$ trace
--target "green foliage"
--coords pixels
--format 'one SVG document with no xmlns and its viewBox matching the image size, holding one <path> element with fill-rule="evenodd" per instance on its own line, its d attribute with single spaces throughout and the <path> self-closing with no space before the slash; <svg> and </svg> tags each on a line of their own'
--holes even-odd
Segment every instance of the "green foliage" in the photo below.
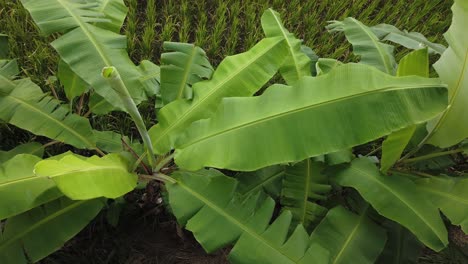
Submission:
<svg viewBox="0 0 468 264">
<path fill-rule="evenodd" d="M 191 170 L 197 170 L 205 166 L 238 170 L 254 170 L 267 166 L 287 162 L 296 162 L 306 158 L 336 151 L 366 143 L 412 124 L 422 123 L 432 118 L 446 108 L 446 89 L 439 81 L 414 76 L 399 78 L 385 74 L 369 66 L 357 64 L 348 64 L 336 68 L 329 73 L 318 77 L 305 77 L 294 87 L 275 86 L 268 88 L 263 95 L 251 98 L 227 98 L 223 100 L 216 114 L 212 118 L 194 122 L 176 144 L 176 162 L 180 167 Z M 227 148 L 230 152 L 227 160 L 223 154 Z M 379 111 L 374 111 L 375 107 L 379 107 Z M 266 148 L 270 151 L 258 151 Z M 339 130 L 334 129 L 340 124 Z M 307 119 L 312 121 L 303 122 Z"/>
<path fill-rule="evenodd" d="M 468 137 L 468 116 L 465 111 L 468 100 L 468 37 L 465 33 L 468 14 L 468 5 L 466 1 L 460 0 L 456 0 L 452 8 L 453 14 L 453 18 L 451 27 L 444 35 L 449 45 L 448 49 L 444 52 L 439 60 L 434 66 L 442 81 L 448 84 L 449 90 L 449 104 L 452 106 L 440 116 L 428 124 L 429 135 L 427 137 L 427 143 L 443 148 L 455 145 L 464 139 Z"/>
<path fill-rule="evenodd" d="M 73 200 L 86 200 L 100 197 L 113 198 L 119 197 L 135 188 L 137 183 L 137 179 L 136 175 L 129 172 L 129 166 L 123 158 L 113 154 L 109 154 L 102 158 L 94 156 L 86 159 L 72 155 L 68 155 L 58 160 L 47 160 L 37 163 L 34 170 L 35 174 L 40 177 L 47 177 L 53 180 L 62 193 Z"/>
<path fill-rule="evenodd" d="M 222 1 L 211 7 L 204 0 L 192 5 L 182 1 L 180 14 L 176 14 L 179 4 L 169 1 L 159 10 L 154 0 L 143 3 L 147 18 L 142 37 L 138 36 L 141 4 L 135 0 L 128 1 L 129 18 L 125 28 L 127 38 L 119 34 L 128 10 L 122 0 L 21 0 L 42 33 L 51 35 L 52 45 L 60 56 L 58 78 L 63 88 L 55 83 L 56 77 L 45 76 L 52 98 L 30 79 L 23 78 L 15 60 L 0 60 L 0 119 L 39 136 L 37 141 L 0 153 L 0 263 L 37 262 L 61 246 L 96 216 L 105 203 L 109 204 L 108 221 L 115 226 L 125 194 L 151 180 L 160 180 L 163 197 L 180 224 L 191 231 L 207 253 L 232 245 L 228 259 L 233 263 L 407 263 L 416 259 L 422 244 L 438 252 L 447 246 L 449 239 L 440 211 L 452 223 L 467 231 L 468 215 L 465 179 L 453 164 L 465 156 L 464 144 L 447 150 L 426 146 L 442 138 L 452 143 L 437 144 L 441 148 L 457 144 L 466 137 L 466 129 L 444 131 L 453 125 L 451 117 L 467 104 L 460 103 L 466 70 L 463 64 L 464 40 L 461 30 L 468 8 L 462 1 L 455 1 L 453 25 L 446 36 L 450 45 L 435 66 L 442 80 L 428 78 L 429 52 L 442 53 L 442 47 L 421 35 L 388 26 L 369 27 L 344 13 L 327 28 L 332 31 L 343 31 L 360 63 L 348 63 L 318 55 L 285 27 L 291 22 L 318 18 L 306 15 L 302 9 L 286 14 L 285 26 L 276 12 L 268 8 L 261 18 L 265 39 L 258 27 L 250 32 L 241 32 L 244 24 L 251 28 L 260 18 L 259 8 L 266 9 L 266 5 L 246 5 L 244 15 L 240 5 Z M 160 67 L 147 59 L 136 66 L 127 53 L 127 44 L 131 55 L 152 59 L 157 49 L 152 45 L 176 38 L 186 42 L 195 37 L 198 45 L 213 43 L 206 52 L 193 44 L 165 42 Z M 394 42 L 413 49 L 423 44 L 429 48 L 411 52 L 396 65 L 393 46 L 383 41 Z M 139 135 L 121 129 L 109 130 L 95 124 L 114 121 L 120 117 L 123 124 L 133 122 Z M 232 53 L 240 47 L 247 52 L 227 57 L 214 70 L 205 54 Z M 69 152 L 51 151 L 50 147 L 61 143 L 70 145 L 83 156 Z M 201 12 L 199 22 L 186 16 L 197 8 L 212 8 L 212 13 Z M 226 44 L 223 35 L 237 36 L 245 33 L 243 41 Z M 314 3 L 294 0 L 290 6 L 314 8 Z M 431 120 L 439 124 L 425 136 L 425 123 Z M 113 117 L 97 117 L 112 110 L 124 110 Z M 150 114 L 142 115 L 137 106 L 141 109 L 150 106 Z M 358 3 L 349 10 L 361 10 L 364 4 Z M 365 10 L 375 9 L 378 5 L 372 1 Z M 160 13 L 168 17 L 163 23 L 158 23 Z M 212 15 L 220 17 L 207 28 Z M 222 173 L 210 167 L 235 170 Z M 349 51 L 338 46 L 337 55 Z M 70 100 L 64 105 L 59 99 L 65 97 Z M 192 37 L 190 23 L 197 31 Z M 161 36 L 156 35 L 154 29 L 161 29 Z M 284 80 L 273 78 L 278 72 Z M 272 6 L 284 6 L 280 0 Z"/>
<path fill-rule="evenodd" d="M 78 233 L 90 220 L 94 218 L 104 205 L 103 201 L 99 199 L 80 201 L 73 201 L 65 198 L 61 198 L 47 204 L 43 207 L 39 207 L 27 212 L 8 219 L 4 227 L 0 233 L 0 262 L 5 263 L 26 264 L 32 262 L 36 262 L 58 249 L 69 239 Z"/>
</svg>

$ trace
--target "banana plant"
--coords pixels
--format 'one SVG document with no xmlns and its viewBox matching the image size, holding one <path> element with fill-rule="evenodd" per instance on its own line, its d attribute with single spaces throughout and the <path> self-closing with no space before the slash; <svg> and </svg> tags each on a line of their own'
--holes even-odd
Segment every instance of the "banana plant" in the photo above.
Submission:
<svg viewBox="0 0 468 264">
<path fill-rule="evenodd" d="M 61 57 L 58 74 L 69 102 L 78 96 L 87 101 L 88 112 L 77 111 L 45 93 L 29 79 L 17 77 L 19 72 L 12 60 L 0 64 L 0 119 L 32 133 L 50 138 L 49 142 L 32 142 L 0 153 L 0 263 L 35 263 L 59 248 L 76 234 L 104 208 L 134 189 L 139 184 L 154 180 L 165 185 L 163 196 L 179 224 L 189 230 L 208 253 L 227 246 L 232 246 L 228 259 L 232 263 L 404 263 L 413 260 L 423 246 L 439 252 L 449 244 L 444 218 L 468 232 L 467 179 L 440 166 L 435 170 L 422 164 L 438 159 L 467 154 L 464 145 L 455 146 L 466 137 L 468 129 L 453 130 L 453 121 L 465 107 L 463 94 L 467 69 L 462 59 L 468 43 L 459 28 L 468 16 L 468 7 L 464 1 L 455 0 L 453 23 L 446 36 L 450 45 L 435 66 L 440 78 L 428 78 L 429 49 L 414 50 L 397 63 L 393 55 L 393 46 L 383 42 L 392 39 L 352 18 L 330 24 L 328 30 L 344 32 L 360 59 L 359 63 L 343 63 L 330 58 L 316 58 L 282 23 L 279 13 L 269 8 L 262 16 L 262 26 L 266 36 L 247 52 L 225 58 L 214 70 L 202 49 L 191 44 L 166 42 L 161 67 L 146 60 L 136 67 L 125 52 L 126 39 L 118 33 L 125 17 L 126 8 L 122 1 L 21 0 L 41 31 L 58 37 L 51 43 Z M 87 117 L 105 113 L 111 110 L 122 110 L 130 116 L 141 137 L 141 142 L 112 131 L 96 131 Z M 148 130 L 136 105 L 149 98 L 160 100 L 156 124 Z M 85 148 L 87 156 L 69 152 L 50 157 L 44 149 L 56 144 L 68 144 L 76 150 Z M 266 86 L 278 72 L 285 82 Z M 362 152 L 377 144 L 381 145 L 372 150 Z M 228 176 L 222 172 L 227 169 L 233 172 Z"/>
</svg>

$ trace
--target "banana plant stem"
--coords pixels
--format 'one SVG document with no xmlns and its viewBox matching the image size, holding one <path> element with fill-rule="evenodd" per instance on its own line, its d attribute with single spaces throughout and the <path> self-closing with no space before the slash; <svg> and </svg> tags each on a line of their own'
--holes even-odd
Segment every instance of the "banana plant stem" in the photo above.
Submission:
<svg viewBox="0 0 468 264">
<path fill-rule="evenodd" d="M 150 165 L 153 169 L 156 163 L 156 159 L 153 148 L 152 143 L 145 125 L 136 105 L 128 91 L 117 70 L 115 67 L 105 67 L 102 72 L 102 76 L 107 80 L 113 89 L 118 94 L 122 101 L 127 111 L 133 120 L 141 136 L 143 141 L 146 146 L 148 152 Z"/>
<path fill-rule="evenodd" d="M 454 150 L 446 151 L 433 153 L 426 155 L 409 159 L 402 160 L 401 163 L 411 163 L 429 159 L 442 156 L 460 153 L 463 152 L 463 149 L 456 149 Z"/>
</svg>

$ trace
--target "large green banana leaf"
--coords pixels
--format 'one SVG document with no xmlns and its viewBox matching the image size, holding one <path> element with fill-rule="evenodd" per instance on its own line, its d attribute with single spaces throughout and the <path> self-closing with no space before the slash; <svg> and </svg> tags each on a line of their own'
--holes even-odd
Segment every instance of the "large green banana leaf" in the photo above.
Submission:
<svg viewBox="0 0 468 264">
<path fill-rule="evenodd" d="M 435 116 L 446 108 L 446 87 L 437 80 L 418 77 L 396 77 L 388 75 L 372 67 L 361 64 L 348 64 L 336 68 L 327 74 L 316 77 L 303 77 L 296 87 L 272 86 L 263 95 L 252 98 L 225 98 L 213 118 L 198 121 L 192 124 L 176 144 L 176 162 L 180 167 L 190 170 L 196 170 L 205 166 L 238 170 L 253 170 L 275 164 L 299 161 L 311 157 L 338 151 L 371 141 L 413 124 L 425 122 Z"/>
<path fill-rule="evenodd" d="M 450 220 L 452 224 L 461 226 L 464 232 L 468 234 L 468 179 L 466 178 L 458 179 L 450 177 L 433 177 L 425 179 L 421 179 L 416 182 L 418 189 L 422 189 L 433 204 L 443 212 Z"/>
<path fill-rule="evenodd" d="M 99 197 L 116 198 L 129 192 L 135 188 L 137 183 L 137 178 L 136 174 L 129 172 L 129 166 L 125 160 L 117 154 L 110 154 L 100 158 L 95 156 L 85 159 L 72 155 L 66 156 L 59 160 L 44 160 L 35 165 L 35 172 L 38 176 L 51 178 L 63 194 L 74 200 L 85 200 Z"/>
<path fill-rule="evenodd" d="M 283 179 L 285 172 L 284 166 L 276 165 L 268 167 L 252 172 L 242 172 L 235 176 L 239 183 L 237 190 L 238 193 L 246 197 L 254 194 L 262 190 L 273 198 L 275 199 L 280 197 L 282 186 Z"/>
<path fill-rule="evenodd" d="M 285 39 L 288 47 L 288 55 L 283 64 L 279 70 L 288 85 L 294 85 L 302 76 L 311 76 L 311 61 L 307 55 L 301 51 L 301 47 L 302 41 L 294 37 L 294 34 L 290 33 L 284 26 L 281 20 L 279 13 L 270 8 L 264 12 L 261 18 L 261 22 L 264 33 L 268 37 L 281 37 Z"/>
<path fill-rule="evenodd" d="M 33 172 L 34 167 L 41 159 L 36 156 L 25 154 L 20 154 L 0 165 L 0 220 L 22 213 L 37 206 L 53 200 L 63 196 L 55 186 L 54 182 L 48 178 L 35 176 Z"/>
<path fill-rule="evenodd" d="M 449 103 L 450 107 L 438 118 L 428 124 L 430 133 L 428 143 L 442 148 L 451 146 L 460 142 L 464 139 L 468 137 L 468 115 L 466 115 L 468 102 L 468 34 L 466 34 L 466 30 L 468 22 L 468 2 L 465 0 L 456 0 L 452 8 L 453 16 L 451 26 L 444 36 L 449 44 L 449 48 L 444 52 L 439 60 L 433 65 L 443 82 L 448 84 L 449 90 Z"/>
<path fill-rule="evenodd" d="M 329 262 L 334 264 L 345 263 L 373 264 L 383 249 L 386 241 L 386 237 L 385 230 L 371 220 L 367 217 L 366 210 L 359 216 L 352 213 L 339 205 L 329 211 L 320 223 L 314 230 L 311 236 L 311 242 L 316 243 L 329 251 L 331 261 Z"/>
<path fill-rule="evenodd" d="M 363 24 L 359 21 L 353 18 L 347 18 L 342 21 L 334 21 L 326 28 L 332 32 L 344 32 L 347 39 L 353 46 L 353 52 L 360 57 L 360 62 L 369 65 L 373 66 L 384 72 L 392 75 L 395 73 L 396 63 L 393 55 L 394 47 L 390 45 L 381 42 L 371 29 Z"/>
<path fill-rule="evenodd" d="M 184 98 L 191 99 L 193 95 L 192 86 L 195 83 L 203 80 L 204 79 L 210 79 L 213 71 L 213 69 L 203 49 L 192 44 L 171 42 L 164 42 L 163 47 L 166 52 L 161 55 L 161 95 L 164 104 L 167 104 L 175 100 Z"/>
<path fill-rule="evenodd" d="M 71 114 L 66 107 L 60 105 L 60 102 L 49 96 L 45 95 L 39 87 L 28 79 L 24 79 L 12 81 L 1 75 L 0 76 L 0 119 L 4 121 L 29 131 L 37 135 L 45 136 L 74 146 L 78 148 L 83 148 L 92 149 L 96 148 L 95 142 L 91 127 L 88 120 L 75 114 Z"/>
<path fill-rule="evenodd" d="M 0 149 L 0 165 L 10 159 L 17 155 L 22 154 L 28 154 L 33 155 L 38 157 L 42 157 L 43 155 L 44 149 L 42 145 L 40 143 L 36 142 L 30 142 L 25 144 L 19 145 L 13 149 L 12 149 L 8 151 L 1 151 Z"/>
<path fill-rule="evenodd" d="M 444 248 L 448 243 L 448 238 L 447 231 L 441 218 L 439 212 L 426 197 L 423 191 L 418 189 L 416 185 L 409 179 L 399 175 L 386 176 L 380 173 L 376 166 L 368 158 L 361 158 L 353 161 L 349 167 L 336 171 L 334 176 L 338 184 L 343 186 L 355 188 L 367 202 L 371 204 L 375 210 L 384 216 L 399 223 L 407 228 L 414 234 L 427 246 L 434 250 L 438 251 Z"/>
<path fill-rule="evenodd" d="M 421 33 L 415 32 L 402 31 L 392 25 L 386 24 L 381 24 L 371 27 L 372 31 L 383 41 L 389 41 L 403 46 L 410 49 L 416 50 L 420 49 L 424 47 L 428 47 L 429 53 L 433 53 L 442 54 L 446 49 L 446 47 L 440 44 L 431 42 L 423 35 Z"/>
<path fill-rule="evenodd" d="M 90 222 L 98 213 L 104 205 L 104 201 L 100 199 L 83 201 L 74 201 L 64 198 L 60 198 L 41 207 L 36 208 L 7 220 L 6 224 L 0 232 L 0 263 L 5 264 L 24 264 L 37 262 L 48 255 L 57 250 L 68 240 L 74 236 Z"/>
<path fill-rule="evenodd" d="M 127 9 L 123 1 L 124 0 L 87 0 L 87 2 L 96 4 L 96 1 L 99 5 L 96 9 L 97 12 L 103 14 L 107 20 L 104 22 L 93 22 L 92 24 L 97 26 L 114 32 L 119 33 L 125 19 L 127 13 Z M 70 101 L 85 92 L 90 88 L 88 84 L 70 69 L 70 67 L 62 60 L 60 60 L 58 68 L 58 77 L 64 87 L 65 94 Z"/>
<path fill-rule="evenodd" d="M 269 225 L 274 210 L 275 204 L 271 198 L 267 198 L 259 192 L 242 199 L 240 195 L 235 192 L 237 184 L 235 179 L 225 176 L 214 170 L 196 172 L 177 172 L 173 175 L 176 182 L 167 185 L 169 202 L 173 211 L 179 222 L 185 225 L 188 230 L 192 231 L 195 237 L 207 252 L 212 252 L 217 249 L 230 244 L 236 243 L 230 254 L 229 258 L 232 263 L 243 263 L 247 264 L 256 263 L 282 264 L 299 263 L 328 263 L 328 256 L 326 250 L 310 244 L 308 234 L 300 224 L 296 229 L 294 233 L 287 239 L 292 217 L 290 213 L 286 211 L 271 225 Z"/>
<path fill-rule="evenodd" d="M 115 17 L 109 11 L 119 17 L 121 12 L 116 9 L 107 9 L 106 14 L 100 9 L 100 3 L 86 3 L 68 0 L 22 0 L 23 5 L 31 14 L 34 20 L 44 34 L 68 31 L 52 43 L 64 62 L 68 64 L 71 70 L 92 87 L 100 95 L 115 107 L 123 109 L 121 101 L 117 94 L 101 76 L 102 67 L 117 66 L 124 82 L 128 88 L 131 95 L 137 104 L 146 99 L 145 89 L 139 79 L 141 74 L 130 59 L 126 51 L 126 37 L 117 33 L 98 27 L 99 23 L 112 22 L 104 16 Z M 109 0 L 120 2 L 119 0 Z"/>
<path fill-rule="evenodd" d="M 222 61 L 214 73 L 212 79 L 206 81 L 198 82 L 193 86 L 194 96 L 193 100 L 177 100 L 163 107 L 159 113 L 158 119 L 159 123 L 151 128 L 149 131 L 156 153 L 162 153 L 168 152 L 172 147 L 177 136 L 187 128 L 192 122 L 200 119 L 209 117 L 216 109 L 221 99 L 225 97 L 242 96 L 251 96 L 263 86 L 277 71 L 280 65 L 282 64 L 287 53 L 283 38 L 265 38 L 248 51 L 244 53 L 228 57 Z"/>
<path fill-rule="evenodd" d="M 293 222 L 295 225 L 299 223 L 303 225 L 308 230 L 322 218 L 328 210 L 315 202 L 319 201 L 327 200 L 327 195 L 331 189 L 331 187 L 328 183 L 328 178 L 322 172 L 325 168 L 324 164 L 320 162 L 316 162 L 310 159 L 307 159 L 292 166 L 286 167 L 285 175 L 283 181 L 281 204 L 285 210 L 290 210 L 293 216 Z"/>
<path fill-rule="evenodd" d="M 417 128 L 417 125 L 412 125 L 389 135 L 384 141 L 382 145 L 381 171 L 385 173 L 391 168 L 400 157 L 401 155 L 413 136 Z M 397 76 L 407 76 L 414 75 L 424 77 L 429 77 L 429 60 L 427 47 L 424 49 L 416 50 L 405 56 L 398 65 Z"/>
</svg>

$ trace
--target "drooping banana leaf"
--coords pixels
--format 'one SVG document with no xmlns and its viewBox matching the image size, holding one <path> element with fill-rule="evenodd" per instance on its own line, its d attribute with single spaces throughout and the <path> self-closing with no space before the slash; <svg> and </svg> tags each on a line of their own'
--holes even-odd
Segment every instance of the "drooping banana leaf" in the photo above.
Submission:
<svg viewBox="0 0 468 264">
<path fill-rule="evenodd" d="M 192 87 L 194 83 L 201 81 L 204 79 L 210 79 L 213 71 L 213 69 L 206 56 L 204 50 L 199 47 L 192 44 L 171 42 L 164 42 L 163 47 L 166 52 L 161 55 L 161 94 L 164 105 L 178 99 L 191 99 L 193 95 Z"/>
<path fill-rule="evenodd" d="M 293 33 L 289 32 L 284 26 L 281 20 L 279 13 L 270 8 L 264 12 L 261 18 L 261 22 L 264 33 L 268 37 L 281 37 L 285 39 L 288 47 L 288 54 L 283 64 L 279 70 L 288 85 L 294 85 L 302 76 L 311 76 L 311 61 L 307 55 L 301 51 L 301 47 L 302 41 L 296 38 Z"/>
<path fill-rule="evenodd" d="M 56 49 L 63 61 L 68 64 L 71 70 L 92 87 L 99 94 L 115 107 L 123 109 L 122 104 L 117 94 L 101 76 L 101 68 L 117 65 L 120 73 L 132 97 L 137 104 L 146 99 L 145 89 L 139 79 L 140 73 L 129 57 L 126 51 L 126 37 L 94 25 L 92 23 L 107 23 L 111 22 L 100 9 L 101 3 L 86 3 L 67 0 L 22 0 L 23 5 L 31 14 L 34 20 L 44 34 L 67 31 L 64 35 L 52 42 L 52 46 Z M 116 16 L 122 13 L 116 9 L 107 9 L 107 17 L 113 17 L 114 11 Z M 120 2 L 120 0 L 109 0 Z"/>
<path fill-rule="evenodd" d="M 13 149 L 12 149 L 8 151 L 1 151 L 0 149 L 0 165 L 10 159 L 17 155 L 22 154 L 28 154 L 36 156 L 42 158 L 44 150 L 43 145 L 37 142 L 30 142 L 25 144 L 19 145 Z"/>
<path fill-rule="evenodd" d="M 420 33 L 416 32 L 409 32 L 406 30 L 400 30 L 393 25 L 385 24 L 381 24 L 371 27 L 371 30 L 378 36 L 380 40 L 385 41 L 389 41 L 403 46 L 410 49 L 417 50 L 426 47 L 428 47 L 430 53 L 442 54 L 446 49 L 446 47 L 440 44 L 430 42 L 425 36 Z"/>
<path fill-rule="evenodd" d="M 468 137 L 468 117 L 466 107 L 468 104 L 468 34 L 466 34 L 466 26 L 468 22 L 468 2 L 464 0 L 456 0 L 452 8 L 453 15 L 451 28 L 444 35 L 450 47 L 444 52 L 438 62 L 434 63 L 434 67 L 442 81 L 448 84 L 449 90 L 449 103 L 450 107 L 439 117 L 427 125 L 430 132 L 427 143 L 443 148 L 451 146 L 456 144 Z"/>
<path fill-rule="evenodd" d="M 294 225 L 301 224 L 308 230 L 322 218 L 326 214 L 327 210 L 326 208 L 318 204 L 317 201 L 322 201 L 327 199 L 327 195 L 330 191 L 331 187 L 328 183 L 327 176 L 321 173 L 325 168 L 324 164 L 320 162 L 316 162 L 310 159 L 306 159 L 306 160 L 291 166 L 286 167 L 285 175 L 283 181 L 281 200 L 281 204 L 285 210 L 291 211 Z"/>
<path fill-rule="evenodd" d="M 384 141 L 382 145 L 381 171 L 385 173 L 391 168 L 400 157 L 416 131 L 418 125 L 412 125 L 389 135 Z M 414 75 L 424 77 L 429 77 L 429 60 L 427 47 L 424 49 L 416 50 L 405 56 L 398 65 L 397 76 L 405 76 Z"/>
<path fill-rule="evenodd" d="M 206 81 L 198 82 L 193 86 L 194 96 L 193 100 L 177 100 L 163 107 L 159 113 L 158 119 L 159 123 L 151 128 L 149 132 L 156 152 L 159 153 L 167 153 L 173 146 L 174 142 L 178 135 L 186 129 L 192 122 L 200 119 L 209 117 L 216 109 L 219 103 L 224 97 L 243 96 L 251 96 L 257 91 L 274 75 L 286 56 L 287 52 L 283 38 L 265 38 L 248 51 L 244 53 L 228 57 L 222 61 L 214 73 L 212 79 Z"/>
<path fill-rule="evenodd" d="M 273 198 L 278 198 L 280 195 L 282 187 L 282 183 L 285 172 L 284 166 L 277 165 L 268 167 L 252 172 L 244 172 L 239 174 L 235 176 L 239 183 L 237 190 L 238 193 L 246 197 L 262 190 Z"/>
<path fill-rule="evenodd" d="M 414 235 L 405 228 L 398 224 L 394 222 L 387 219 L 383 224 L 383 225 L 387 231 L 387 235 L 388 239 L 384 249 L 382 253 L 379 257 L 376 262 L 378 264 L 418 264 L 417 258 L 421 255 L 424 245 L 420 242 L 417 239 Z"/>
<path fill-rule="evenodd" d="M 318 77 L 303 77 L 295 87 L 270 87 L 263 95 L 252 98 L 225 98 L 212 118 L 198 121 L 192 124 L 176 144 L 176 163 L 181 167 L 188 170 L 196 170 L 205 166 L 212 167 L 248 171 L 275 164 L 299 161 L 306 158 L 334 152 L 368 142 L 413 124 L 425 122 L 446 108 L 446 87 L 437 80 L 418 77 L 396 77 L 385 74 L 372 67 L 361 64 L 348 64 L 336 68 L 329 73 Z"/>
<path fill-rule="evenodd" d="M 0 220 L 22 213 L 35 207 L 63 196 L 55 186 L 54 182 L 48 178 L 35 176 L 33 172 L 34 167 L 41 159 L 36 156 L 25 154 L 20 154 L 0 165 Z"/>
<path fill-rule="evenodd" d="M 259 193 L 254 194 L 242 199 L 240 195 L 235 192 L 237 184 L 236 180 L 225 176 L 216 170 L 204 171 L 196 172 L 184 172 L 180 171 L 173 174 L 176 183 L 167 184 L 169 202 L 174 213 L 180 223 L 186 226 L 188 230 L 192 231 L 195 237 L 208 253 L 227 245 L 236 243 L 229 257 L 231 263 L 239 264 L 262 263 L 280 264 L 301 263 L 328 263 L 328 256 L 326 250 L 309 243 L 309 236 L 303 227 L 299 225 L 291 236 L 287 238 L 291 223 L 291 214 L 286 211 L 270 225 L 269 224 L 274 208 L 274 201 Z"/>
<path fill-rule="evenodd" d="M 432 203 L 444 213 L 452 223 L 452 224 L 461 226 L 464 232 L 468 234 L 468 179 L 464 178 L 460 179 L 449 177 L 434 177 L 422 179 L 416 181 L 418 188 L 424 191 Z"/>
<path fill-rule="evenodd" d="M 393 55 L 394 47 L 390 45 L 381 42 L 371 29 L 363 24 L 359 21 L 353 18 L 347 18 L 342 21 L 334 21 L 326 27 L 331 32 L 344 32 L 347 39 L 353 46 L 353 52 L 360 57 L 360 62 L 369 65 L 373 66 L 384 72 L 392 75 L 395 73 L 396 63 Z"/>
<path fill-rule="evenodd" d="M 409 179 L 399 175 L 386 176 L 380 173 L 377 167 L 368 158 L 360 158 L 353 161 L 350 166 L 334 172 L 338 185 L 355 188 L 368 203 L 380 214 L 392 220 L 397 222 L 407 228 L 414 234 L 427 246 L 436 251 L 443 249 L 448 243 L 448 238 L 447 231 L 441 218 L 439 212 L 426 197 L 423 191 L 418 189 L 416 185 Z"/>
<path fill-rule="evenodd" d="M 329 211 L 320 223 L 314 230 L 311 236 L 311 242 L 315 243 L 328 250 L 331 258 L 330 263 L 336 264 L 341 263 L 351 263 L 373 264 L 383 249 L 386 241 L 386 237 L 385 230 L 371 220 L 364 211 L 361 215 L 355 215 L 341 206 L 337 206 Z"/>
<path fill-rule="evenodd" d="M 80 158 L 73 155 L 66 156 L 59 160 L 44 160 L 35 165 L 35 172 L 37 176 L 48 177 L 52 179 L 63 194 L 74 200 L 82 200 L 91 199 L 99 197 L 116 198 L 125 194 L 134 189 L 137 183 L 137 178 L 136 174 L 129 172 L 129 164 L 121 157 L 117 154 L 110 154 L 100 158 L 95 156 L 85 159 Z"/>
<path fill-rule="evenodd" d="M 12 81 L 0 75 L 0 119 L 4 121 L 29 131 L 37 135 L 45 136 L 74 146 L 78 148 L 83 148 L 92 149 L 96 148 L 95 141 L 89 121 L 87 119 L 75 114 L 71 114 L 68 109 L 64 107 L 55 99 L 49 96 L 45 95 L 39 87 L 28 79 L 24 79 Z"/>
<path fill-rule="evenodd" d="M 24 264 L 37 262 L 58 249 L 68 240 L 74 236 L 90 222 L 98 213 L 104 205 L 104 201 L 101 199 L 82 201 L 74 201 L 64 198 L 60 198 L 41 207 L 38 207 L 15 217 L 8 219 L 3 230 L 0 230 L 0 263 L 5 264 Z"/>
</svg>

